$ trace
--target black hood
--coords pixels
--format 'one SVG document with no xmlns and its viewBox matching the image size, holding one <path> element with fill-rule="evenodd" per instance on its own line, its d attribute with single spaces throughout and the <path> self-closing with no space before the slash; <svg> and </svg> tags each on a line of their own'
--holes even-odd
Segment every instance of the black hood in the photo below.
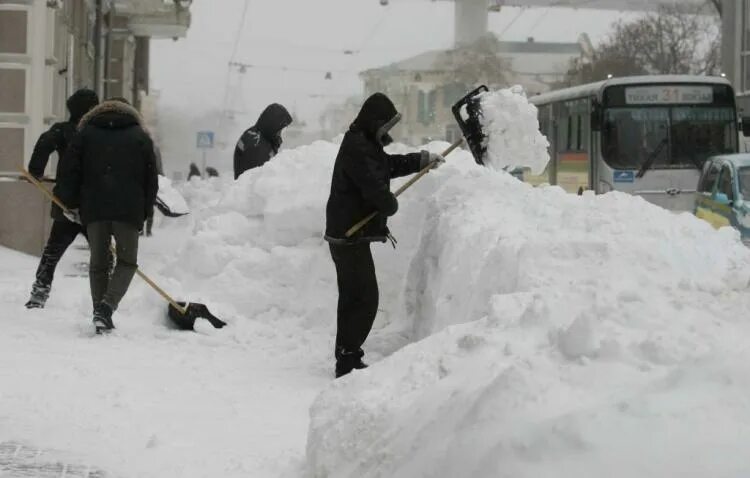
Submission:
<svg viewBox="0 0 750 478">
<path fill-rule="evenodd" d="M 87 89 L 80 89 L 68 98 L 66 102 L 66 105 L 70 115 L 70 123 L 78 124 L 82 117 L 92 109 L 99 104 L 99 100 L 98 95 L 93 90 Z"/>
<path fill-rule="evenodd" d="M 352 124 L 352 129 L 356 129 L 364 132 L 367 137 L 384 146 L 393 141 L 387 133 L 397 124 L 401 117 L 392 101 L 384 93 L 375 93 L 368 98 L 364 103 L 357 117 Z"/>
<path fill-rule="evenodd" d="M 82 129 L 88 124 L 101 128 L 112 129 L 128 128 L 137 125 L 143 127 L 143 123 L 140 115 L 137 110 L 128 104 L 115 100 L 109 100 L 103 102 L 84 115 L 80 122 L 78 128 Z"/>
<path fill-rule="evenodd" d="M 277 103 L 272 103 L 262 112 L 257 121 L 255 127 L 260 134 L 267 140 L 273 142 L 278 141 L 277 147 L 281 145 L 280 135 L 281 131 L 292 123 L 292 117 L 285 107 Z"/>
</svg>

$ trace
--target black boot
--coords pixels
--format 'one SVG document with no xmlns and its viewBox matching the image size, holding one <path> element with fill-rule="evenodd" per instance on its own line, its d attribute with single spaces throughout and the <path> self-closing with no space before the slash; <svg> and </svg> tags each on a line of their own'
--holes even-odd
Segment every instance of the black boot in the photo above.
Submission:
<svg viewBox="0 0 750 478">
<path fill-rule="evenodd" d="M 49 286 L 43 286 L 36 283 L 32 286 L 32 291 L 29 299 L 25 306 L 28 309 L 40 308 L 44 308 L 44 307 L 49 296 L 50 288 Z"/>
<path fill-rule="evenodd" d="M 112 320 L 113 308 L 104 302 L 101 302 L 94 307 L 93 323 L 97 334 L 109 333 L 115 327 Z"/>
<path fill-rule="evenodd" d="M 336 366 L 335 368 L 336 378 L 338 378 L 348 374 L 353 370 L 360 370 L 369 367 L 362 360 L 364 353 L 361 348 L 356 351 L 351 352 L 341 347 L 337 347 L 335 354 L 336 358 Z"/>
</svg>

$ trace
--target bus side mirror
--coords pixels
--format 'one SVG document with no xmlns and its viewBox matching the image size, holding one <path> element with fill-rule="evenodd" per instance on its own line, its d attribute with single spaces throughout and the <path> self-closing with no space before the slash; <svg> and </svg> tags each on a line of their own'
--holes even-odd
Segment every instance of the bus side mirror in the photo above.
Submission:
<svg viewBox="0 0 750 478">
<path fill-rule="evenodd" d="M 750 117 L 741 117 L 741 124 L 743 136 L 750 136 Z"/>
<path fill-rule="evenodd" d="M 590 127 L 591 131 L 600 131 L 602 122 L 602 111 L 601 104 L 595 99 L 594 99 L 591 106 L 591 116 L 590 114 L 591 122 Z"/>
</svg>

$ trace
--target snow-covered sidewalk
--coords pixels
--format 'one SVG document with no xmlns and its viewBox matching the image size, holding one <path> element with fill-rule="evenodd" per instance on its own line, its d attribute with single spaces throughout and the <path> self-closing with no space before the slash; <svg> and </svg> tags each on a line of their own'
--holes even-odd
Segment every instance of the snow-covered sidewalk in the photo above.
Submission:
<svg viewBox="0 0 750 478">
<path fill-rule="evenodd" d="M 214 336 L 170 330 L 160 300 L 138 278 L 116 317 L 118 330 L 110 337 L 93 337 L 89 319 L 87 279 L 64 276 L 86 252 L 74 250 L 62 262 L 47 310 L 27 311 L 23 307 L 37 259 L 0 249 L 0 385 L 0 442 L 16 442 L 64 452 L 82 462 L 94 463 L 117 476 L 181 477 L 224 476 L 297 476 L 305 443 L 309 404 L 317 392 L 332 379 L 324 352 L 305 361 L 283 349 L 268 345 L 269 337 L 243 337 L 229 328 Z M 142 240 L 141 266 L 148 271 L 149 259 L 168 253 L 183 231 L 156 230 L 156 237 Z M 225 317 L 235 323 L 239 317 Z"/>
</svg>

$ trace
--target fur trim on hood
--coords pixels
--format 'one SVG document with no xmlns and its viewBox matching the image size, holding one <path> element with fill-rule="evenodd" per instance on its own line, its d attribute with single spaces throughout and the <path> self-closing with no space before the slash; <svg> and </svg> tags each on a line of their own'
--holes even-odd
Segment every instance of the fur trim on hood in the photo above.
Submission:
<svg viewBox="0 0 750 478">
<path fill-rule="evenodd" d="M 104 113 L 114 112 L 130 116 L 135 119 L 139 126 L 145 131 L 146 131 L 141 115 L 135 108 L 128 104 L 118 101 L 113 101 L 109 100 L 101 103 L 92 109 L 82 117 L 78 125 L 78 131 L 82 130 L 90 121 L 94 117 Z"/>
</svg>

